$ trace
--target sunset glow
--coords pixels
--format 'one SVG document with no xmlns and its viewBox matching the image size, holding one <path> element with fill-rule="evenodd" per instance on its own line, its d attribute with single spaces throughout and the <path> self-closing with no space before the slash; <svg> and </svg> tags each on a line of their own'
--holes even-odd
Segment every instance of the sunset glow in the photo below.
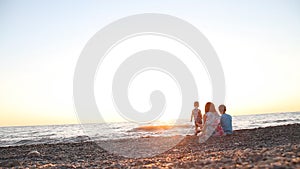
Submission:
<svg viewBox="0 0 300 169">
<path fill-rule="evenodd" d="M 66 1 L 54 3 L 50 1 L 15 1 L 5 0 L 0 2 L 0 58 L 0 126 L 21 125 L 66 124 L 79 123 L 73 101 L 73 76 L 78 57 L 88 40 L 98 31 L 106 25 L 123 17 L 146 11 L 150 13 L 161 13 L 175 16 L 185 20 L 197 27 L 208 39 L 217 53 L 224 71 L 226 86 L 226 98 L 225 103 L 231 116 L 240 115 L 300 111 L 300 73 L 299 69 L 300 57 L 300 18 L 300 1 L 246 1 L 229 2 L 217 1 L 194 1 L 194 5 L 188 5 L 184 2 L 172 3 L 174 1 L 152 1 L 145 4 L 140 1 L 121 1 L 116 7 L 116 1 L 93 1 L 88 6 L 82 1 Z M 178 58 L 184 61 L 193 73 L 198 87 L 199 102 L 202 112 L 206 102 L 211 101 L 212 93 L 210 78 L 201 62 L 194 61 L 192 52 L 170 39 L 153 36 L 142 36 L 125 41 L 107 55 L 106 67 L 100 68 L 95 78 L 95 97 L 99 110 L 104 112 L 104 120 L 108 122 L 125 121 L 113 107 L 110 84 L 116 68 L 126 56 L 142 49 L 153 48 L 160 48 L 177 54 Z M 146 111 L 150 108 L 149 97 L 153 90 L 160 90 L 164 92 L 167 102 L 166 110 L 159 120 L 168 122 L 177 118 L 181 105 L 180 90 L 174 80 L 166 74 L 156 71 L 149 71 L 138 75 L 129 88 L 128 98 L 135 109 L 141 111 Z M 191 112 L 184 112 L 189 120 Z M 191 111 L 194 103 L 191 102 Z"/>
</svg>

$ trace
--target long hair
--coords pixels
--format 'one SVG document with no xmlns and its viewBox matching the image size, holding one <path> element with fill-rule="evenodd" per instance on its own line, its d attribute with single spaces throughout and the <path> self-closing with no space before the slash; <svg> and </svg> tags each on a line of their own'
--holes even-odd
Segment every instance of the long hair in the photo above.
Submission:
<svg viewBox="0 0 300 169">
<path fill-rule="evenodd" d="M 207 102 L 205 106 L 205 113 L 210 112 L 217 112 L 215 108 L 215 105 L 211 102 Z"/>
</svg>

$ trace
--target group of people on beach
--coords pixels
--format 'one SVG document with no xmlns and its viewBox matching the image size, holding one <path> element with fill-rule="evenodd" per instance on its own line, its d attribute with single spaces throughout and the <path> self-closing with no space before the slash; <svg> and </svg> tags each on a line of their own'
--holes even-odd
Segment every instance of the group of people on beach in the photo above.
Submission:
<svg viewBox="0 0 300 169">
<path fill-rule="evenodd" d="M 195 100 L 194 104 L 194 108 L 192 111 L 191 118 L 191 122 L 194 117 L 195 127 L 195 135 L 197 135 L 201 130 L 200 137 L 201 139 L 205 140 L 209 138 L 211 136 L 219 136 L 228 135 L 233 133 L 232 128 L 232 117 L 228 114 L 226 114 L 226 106 L 222 104 L 218 107 L 220 114 L 216 111 L 215 105 L 211 102 L 207 102 L 205 106 L 205 112 L 203 116 L 202 115 L 201 111 L 199 108 L 199 102 Z M 200 131 L 198 130 L 200 127 Z"/>
</svg>

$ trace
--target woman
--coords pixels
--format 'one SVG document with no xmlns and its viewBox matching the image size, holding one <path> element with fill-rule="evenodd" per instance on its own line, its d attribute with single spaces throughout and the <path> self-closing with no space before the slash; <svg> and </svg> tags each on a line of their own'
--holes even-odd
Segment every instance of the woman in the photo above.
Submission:
<svg viewBox="0 0 300 169">
<path fill-rule="evenodd" d="M 206 141 L 211 135 L 218 136 L 220 136 L 224 134 L 222 129 L 220 125 L 220 118 L 221 118 L 217 111 L 216 112 L 215 106 L 213 103 L 209 102 L 207 102 L 205 106 L 205 113 L 203 118 L 204 122 L 203 132 L 200 135 L 199 139 L 200 143 L 202 143 Z"/>
</svg>

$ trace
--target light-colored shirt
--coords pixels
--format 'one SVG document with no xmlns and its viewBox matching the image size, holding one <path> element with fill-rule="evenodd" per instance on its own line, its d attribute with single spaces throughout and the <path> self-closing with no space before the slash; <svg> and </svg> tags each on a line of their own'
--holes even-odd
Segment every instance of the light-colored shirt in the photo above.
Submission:
<svg viewBox="0 0 300 169">
<path fill-rule="evenodd" d="M 208 112 L 204 115 L 206 115 L 206 119 L 205 124 L 202 130 L 202 131 L 199 136 L 199 141 L 200 143 L 204 143 L 210 136 L 214 135 L 215 131 L 217 128 L 220 122 L 220 118 L 221 118 L 219 114 L 215 112 Z"/>
<path fill-rule="evenodd" d="M 210 125 L 216 127 L 220 122 L 220 117 L 218 113 L 208 112 L 206 114 L 206 125 Z"/>
<path fill-rule="evenodd" d="M 232 130 L 232 117 L 229 115 L 227 114 L 223 114 L 222 113 L 220 122 L 223 129 L 224 133 L 228 134 L 232 134 L 233 133 Z"/>
</svg>

